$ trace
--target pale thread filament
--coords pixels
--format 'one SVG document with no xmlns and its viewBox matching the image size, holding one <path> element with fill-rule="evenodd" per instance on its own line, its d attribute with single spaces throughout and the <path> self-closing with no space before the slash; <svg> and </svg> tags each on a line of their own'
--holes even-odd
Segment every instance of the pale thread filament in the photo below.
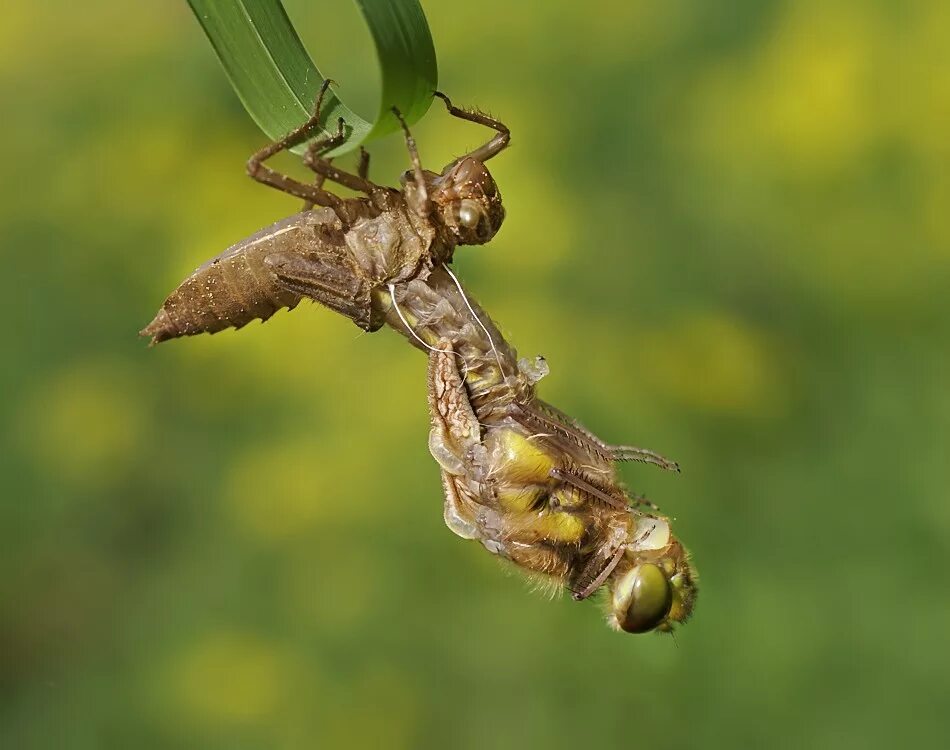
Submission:
<svg viewBox="0 0 950 750">
<path fill-rule="evenodd" d="M 474 310 L 468 299 L 462 286 L 457 278 L 448 266 L 443 265 L 444 269 L 452 279 L 458 289 L 463 300 L 467 308 L 475 320 L 485 333 L 499 368 L 499 376 L 503 381 L 507 378 L 501 363 L 501 360 L 491 335 L 488 330 Z"/>
<path fill-rule="evenodd" d="M 418 341 L 425 348 L 435 353 L 446 354 L 446 350 L 437 348 L 429 344 L 418 335 L 404 316 L 400 308 L 396 297 L 395 286 L 393 283 L 389 283 L 388 288 L 393 306 L 400 320 L 403 324 L 410 335 Z M 451 353 L 459 357 L 462 361 L 463 377 L 467 376 L 467 364 L 458 352 L 452 350 Z"/>
</svg>

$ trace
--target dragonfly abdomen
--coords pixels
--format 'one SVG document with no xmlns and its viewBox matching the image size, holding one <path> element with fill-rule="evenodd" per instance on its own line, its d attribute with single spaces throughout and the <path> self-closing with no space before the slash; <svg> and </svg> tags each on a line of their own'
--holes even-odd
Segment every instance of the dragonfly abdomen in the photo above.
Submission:
<svg viewBox="0 0 950 750">
<path fill-rule="evenodd" d="M 500 413 L 528 387 L 518 368 L 516 351 L 505 339 L 491 319 L 443 264 L 433 268 L 425 279 L 418 277 L 404 284 L 400 284 L 385 292 L 381 304 L 386 311 L 386 323 L 405 336 L 417 348 L 427 350 L 438 346 L 441 340 L 451 343 L 475 409 L 481 419 L 488 413 Z"/>
<path fill-rule="evenodd" d="M 328 209 L 317 209 L 293 215 L 266 228 L 236 244 L 200 266 L 170 294 L 153 320 L 141 333 L 152 338 L 153 344 L 176 337 L 215 332 L 231 327 L 239 328 L 256 319 L 267 320 L 279 309 L 296 307 L 302 296 L 281 283 L 268 260 L 279 254 L 304 256 L 318 246 L 343 243 L 334 236 L 335 214 Z"/>
</svg>

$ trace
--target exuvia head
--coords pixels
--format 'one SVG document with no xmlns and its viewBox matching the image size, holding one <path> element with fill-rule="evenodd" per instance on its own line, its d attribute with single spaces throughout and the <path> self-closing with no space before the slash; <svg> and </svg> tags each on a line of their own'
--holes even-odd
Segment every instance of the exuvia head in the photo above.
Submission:
<svg viewBox="0 0 950 750">
<path fill-rule="evenodd" d="M 431 172 L 424 172 L 428 197 L 431 202 L 433 217 L 447 230 L 456 245 L 475 245 L 484 244 L 491 240 L 499 229 L 505 216 L 501 195 L 493 178 L 483 162 L 471 156 L 465 156 L 451 163 L 438 175 Z M 403 179 L 407 182 L 412 179 L 411 172 L 407 172 Z"/>
<path fill-rule="evenodd" d="M 675 623 L 683 623 L 689 618 L 696 598 L 696 575 L 690 563 L 687 551 L 672 534 L 666 519 L 659 517 L 641 516 L 631 534 L 624 557 L 611 576 L 609 622 L 616 628 L 627 632 L 640 633 L 656 630 L 662 632 L 671 631 Z"/>
<path fill-rule="evenodd" d="M 507 126 L 497 119 L 477 110 L 454 106 L 446 94 L 436 91 L 433 95 L 442 100 L 451 116 L 490 128 L 496 132 L 489 141 L 469 153 L 454 160 L 439 175 L 429 172 L 423 173 L 433 218 L 437 218 L 450 237 L 446 238 L 454 244 L 471 245 L 483 244 L 491 240 L 502 224 L 505 213 L 496 183 L 484 164 L 505 149 L 510 142 L 510 132 Z M 411 190 L 412 175 L 408 172 L 403 179 L 407 190 Z"/>
</svg>

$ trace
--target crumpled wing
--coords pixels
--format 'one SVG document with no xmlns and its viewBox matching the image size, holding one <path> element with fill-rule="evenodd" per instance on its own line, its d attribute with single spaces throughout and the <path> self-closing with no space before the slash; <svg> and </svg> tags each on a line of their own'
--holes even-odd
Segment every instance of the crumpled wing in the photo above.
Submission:
<svg viewBox="0 0 950 750">
<path fill-rule="evenodd" d="M 430 354 L 428 376 L 428 396 L 431 426 L 429 440 L 430 452 L 441 468 L 445 494 L 444 517 L 447 526 L 456 534 L 467 539 L 479 538 L 480 534 L 475 523 L 475 497 L 468 485 L 472 481 L 470 466 L 474 452 L 480 444 L 481 428 L 468 398 L 467 392 L 456 362 L 456 355 L 450 343 L 443 339 Z"/>
</svg>

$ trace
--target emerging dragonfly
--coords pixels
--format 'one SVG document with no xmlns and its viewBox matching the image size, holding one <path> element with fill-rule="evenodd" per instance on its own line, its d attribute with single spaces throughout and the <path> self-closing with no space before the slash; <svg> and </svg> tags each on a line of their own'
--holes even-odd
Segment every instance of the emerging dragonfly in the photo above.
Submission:
<svg viewBox="0 0 950 750">
<path fill-rule="evenodd" d="M 509 144 L 509 128 L 485 114 L 456 107 L 444 94 L 438 94 L 451 115 L 496 130 L 489 142 L 448 164 L 439 174 L 423 169 L 411 133 L 399 113 L 412 166 L 401 178 L 402 190 L 377 185 L 367 179 L 368 161 L 364 151 L 357 175 L 342 171 L 321 155 L 343 141 L 344 127 L 311 143 L 303 161 L 318 175 L 316 184 L 306 184 L 275 172 L 263 163 L 274 154 L 304 142 L 317 130 L 326 83 L 307 122 L 250 158 L 247 171 L 254 179 L 307 201 L 304 210 L 257 233 L 199 267 L 167 299 L 153 321 L 141 332 L 154 342 L 244 325 L 310 298 L 344 315 L 368 332 L 387 324 L 428 354 L 429 449 L 442 470 L 445 524 L 459 536 L 480 541 L 488 551 L 510 560 L 533 575 L 565 585 L 578 601 L 606 586 L 609 624 L 626 632 L 668 631 L 689 617 L 696 597 L 696 576 L 685 548 L 671 531 L 669 521 L 641 498 L 628 496 L 616 477 L 615 462 L 634 460 L 678 471 L 677 465 L 650 450 L 607 444 L 535 395 L 535 383 L 547 372 L 543 360 L 520 360 L 486 313 L 475 303 L 449 267 L 456 246 L 487 243 L 499 229 L 505 214 L 497 186 L 484 164 Z M 323 188 L 325 179 L 353 189 L 365 197 L 343 199 Z"/>
</svg>

